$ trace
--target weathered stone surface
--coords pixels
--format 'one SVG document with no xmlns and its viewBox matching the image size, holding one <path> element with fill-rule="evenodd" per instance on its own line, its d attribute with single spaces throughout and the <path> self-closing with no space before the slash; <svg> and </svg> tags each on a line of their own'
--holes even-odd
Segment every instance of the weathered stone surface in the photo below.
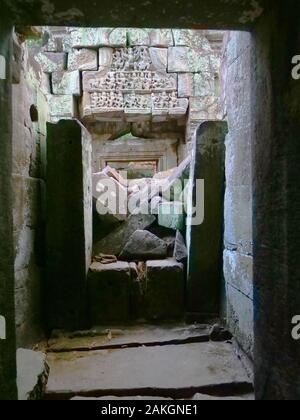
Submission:
<svg viewBox="0 0 300 420">
<path fill-rule="evenodd" d="M 48 214 L 52 216 L 47 218 L 46 231 L 46 248 L 47 260 L 45 292 L 47 296 L 46 309 L 49 328 L 77 329 L 84 328 L 86 324 L 86 276 L 91 260 L 92 234 L 92 199 L 91 195 L 92 187 L 91 160 L 92 144 L 91 139 L 84 127 L 76 121 L 61 121 L 57 124 L 47 124 L 47 200 L 46 204 Z"/>
<path fill-rule="evenodd" d="M 71 44 L 72 48 L 90 48 L 104 46 L 109 46 L 109 30 L 105 28 L 77 28 L 71 31 Z"/>
<path fill-rule="evenodd" d="M 253 259 L 252 255 L 244 255 L 237 251 L 231 251 L 227 249 L 223 252 L 224 268 L 224 275 L 226 282 L 243 294 L 249 298 L 253 300 Z"/>
<path fill-rule="evenodd" d="M 68 70 L 71 71 L 79 70 L 80 71 L 96 71 L 98 68 L 98 64 L 97 51 L 89 49 L 83 48 L 81 49 L 72 49 L 68 55 Z"/>
<path fill-rule="evenodd" d="M 168 246 L 165 242 L 156 236 L 149 232 L 144 230 L 137 230 L 129 239 L 122 251 L 120 255 L 120 259 L 127 261 L 142 261 L 162 259 L 167 257 L 167 250 Z"/>
<path fill-rule="evenodd" d="M 225 157 L 225 146 L 224 142 L 227 131 L 227 124 L 222 122 L 206 122 L 199 127 L 193 142 L 192 160 L 190 177 L 192 181 L 192 205 L 196 206 L 198 198 L 196 179 L 204 180 L 205 185 L 203 201 L 204 207 L 204 220 L 198 210 L 196 218 L 190 215 L 187 216 L 187 244 L 189 256 L 188 267 L 187 293 L 188 299 L 188 312 L 199 313 L 217 313 L 219 308 L 220 280 L 222 273 L 220 264 L 223 235 L 223 219 L 224 213 L 223 208 Z M 204 238 L 210 241 L 210 246 L 204 245 Z"/>
<path fill-rule="evenodd" d="M 194 75 L 194 96 L 198 97 L 202 97 L 213 96 L 215 93 L 215 80 L 214 75 L 210 72 L 201 72 L 203 73 L 198 73 Z"/>
<path fill-rule="evenodd" d="M 211 68 L 210 67 L 210 61 L 209 56 L 204 56 L 200 54 L 198 50 L 183 46 L 179 46 L 177 47 L 170 47 L 168 57 L 168 71 L 173 73 L 202 72 L 209 72 Z"/>
<path fill-rule="evenodd" d="M 194 95 L 193 75 L 194 74 L 188 73 L 181 73 L 183 74 L 178 74 L 178 96 L 181 98 L 185 98 L 190 97 Z"/>
<path fill-rule="evenodd" d="M 159 225 L 170 229 L 179 230 L 183 230 L 185 226 L 185 217 L 186 219 L 185 213 L 184 206 L 182 202 L 166 202 L 160 204 L 159 207 L 158 221 Z"/>
<path fill-rule="evenodd" d="M 153 47 L 149 49 L 149 51 L 153 68 L 153 70 L 166 73 L 167 72 L 168 58 L 168 50 L 165 48 L 153 48 Z"/>
<path fill-rule="evenodd" d="M 171 30 L 169 29 L 152 29 L 150 30 L 149 31 L 150 41 L 150 45 L 154 47 L 166 47 L 173 46 L 174 44 L 173 35 Z"/>
<path fill-rule="evenodd" d="M 58 95 L 71 95 L 80 96 L 81 94 L 80 77 L 79 70 L 63 72 L 52 72 L 52 82 L 53 94 Z"/>
<path fill-rule="evenodd" d="M 88 297 L 89 301 L 88 305 L 90 316 L 90 321 L 92 325 L 99 325 L 107 323 L 115 323 L 126 322 L 129 318 L 130 293 L 131 281 L 131 273 L 129 264 L 124 262 L 118 262 L 116 263 L 104 265 L 99 263 L 93 263 L 88 274 Z"/>
<path fill-rule="evenodd" d="M 24 349 L 18 349 L 17 354 L 17 374 L 18 396 L 18 400 L 24 401 L 27 400 L 42 400 L 45 392 L 49 374 L 49 368 L 46 359 L 46 355 L 42 353 Z"/>
<path fill-rule="evenodd" d="M 93 390 L 102 390 L 104 395 L 113 390 L 119 394 L 118 390 L 128 391 L 137 390 L 157 390 L 170 390 L 177 394 L 183 389 L 208 389 L 214 390 L 220 389 L 220 385 L 229 386 L 235 384 L 246 384 L 251 392 L 251 384 L 241 363 L 235 354 L 231 345 L 226 343 L 199 343 L 176 346 L 146 347 L 131 349 L 119 349 L 115 350 L 72 354 L 66 359 L 65 355 L 53 354 L 48 355 L 48 360 L 51 370 L 47 393 L 55 398 L 55 393 L 66 393 L 65 398 L 80 394 L 86 395 Z"/>
<path fill-rule="evenodd" d="M 113 58 L 113 50 L 112 48 L 104 47 L 99 49 L 99 71 L 102 72 L 106 71 L 108 72 L 112 64 Z"/>
<path fill-rule="evenodd" d="M 188 253 L 184 238 L 180 231 L 177 231 L 176 236 L 175 244 L 174 249 L 174 257 L 176 260 L 177 261 L 181 263 L 185 263 L 186 262 L 188 257 Z"/>
<path fill-rule="evenodd" d="M 48 95 L 47 100 L 49 108 L 49 112 L 51 117 L 59 119 L 67 119 L 74 118 L 76 114 L 75 104 L 75 100 L 73 96 L 74 95 Z"/>
<path fill-rule="evenodd" d="M 148 228 L 147 230 L 154 234 L 156 236 L 163 240 L 167 245 L 168 247 L 168 256 L 169 258 L 173 258 L 175 243 L 176 235 L 173 229 L 169 229 L 155 224 L 154 225 Z"/>
<path fill-rule="evenodd" d="M 127 45 L 127 29 L 125 28 L 116 28 L 111 31 L 109 37 L 109 45 L 113 47 L 126 47 Z"/>
<path fill-rule="evenodd" d="M 219 121 L 223 119 L 222 112 L 220 105 L 219 99 L 215 95 L 211 96 L 199 97 L 194 97 L 190 98 L 190 118 L 191 122 L 208 121 Z"/>
<path fill-rule="evenodd" d="M 128 31 L 129 46 L 149 46 L 150 44 L 150 40 L 148 30 L 144 29 L 135 29 L 131 28 Z"/>
<path fill-rule="evenodd" d="M 155 220 L 155 216 L 151 215 L 131 215 L 121 226 L 95 245 L 94 250 L 94 254 L 100 253 L 104 253 L 118 256 L 124 247 L 127 241 L 132 234 L 137 230 L 141 230 L 145 229 L 153 224 Z"/>
<path fill-rule="evenodd" d="M 35 60 L 38 62 L 41 67 L 42 71 L 46 73 L 52 73 L 52 72 L 65 70 L 66 66 L 66 59 L 67 57 L 65 53 L 47 53 L 41 52 L 35 56 Z"/>
<path fill-rule="evenodd" d="M 188 59 L 189 48 L 187 47 L 171 47 L 169 48 L 168 57 L 168 71 L 171 72 L 186 73 L 190 71 L 190 69 Z"/>
<path fill-rule="evenodd" d="M 147 315 L 148 319 L 155 320 L 180 318 L 184 312 L 184 276 L 183 265 L 172 259 L 166 259 L 168 260 L 147 261 L 147 290 L 146 295 Z"/>
</svg>

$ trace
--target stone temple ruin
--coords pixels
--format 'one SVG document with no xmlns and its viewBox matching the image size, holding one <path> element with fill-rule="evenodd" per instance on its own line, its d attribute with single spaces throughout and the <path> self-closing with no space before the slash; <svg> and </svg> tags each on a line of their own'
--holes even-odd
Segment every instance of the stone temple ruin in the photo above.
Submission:
<svg viewBox="0 0 300 420">
<path fill-rule="evenodd" d="M 142 318 L 157 320 L 180 318 L 185 314 L 185 288 L 189 253 L 187 240 L 187 189 L 192 198 L 190 171 L 194 147 L 193 137 L 200 122 L 222 119 L 219 85 L 223 32 L 183 30 L 67 28 L 43 27 L 37 40 L 26 40 L 26 62 L 29 74 L 38 91 L 38 109 L 48 126 L 39 129 L 47 134 L 47 147 L 41 143 L 41 148 L 47 150 L 47 204 L 52 216 L 48 222 L 46 240 L 48 260 L 48 304 L 49 328 L 83 327 L 86 322 L 92 325 L 110 322 L 122 322 Z M 77 253 L 78 266 L 61 270 L 61 264 L 54 258 L 58 251 L 66 256 L 61 231 L 67 235 L 68 225 L 61 226 L 61 215 L 53 216 L 56 204 L 67 205 L 63 198 L 67 190 L 74 203 L 72 211 L 79 212 L 73 227 L 69 226 L 71 238 L 76 223 L 82 226 L 85 246 L 85 259 Z M 71 145 L 74 134 L 66 129 L 55 131 L 60 121 L 75 120 L 82 124 L 81 149 Z M 66 157 L 74 161 L 73 178 L 57 186 L 57 177 L 63 178 L 67 168 Z M 70 302 L 69 288 L 72 281 L 77 298 Z M 88 270 L 88 290 L 85 298 L 84 277 Z M 84 203 L 83 218 L 78 210 L 83 199 Z M 138 204 L 139 209 L 129 209 L 131 202 Z M 61 291 L 61 297 L 56 293 L 58 286 Z M 76 292 L 75 277 L 79 281 Z M 77 191 L 80 183 L 84 190 Z M 91 205 L 93 209 L 93 216 L 91 221 Z"/>
<path fill-rule="evenodd" d="M 0 22 L 0 399 L 51 399 L 119 398 L 224 399 L 251 399 L 254 387 L 256 400 L 300 400 L 300 355 L 299 208 L 300 190 L 298 186 L 300 114 L 299 0 L 248 0 L 126 1 L 115 1 L 2 0 Z M 184 193 L 176 187 L 186 181 Z M 196 218 L 190 215 L 200 202 Z"/>
</svg>

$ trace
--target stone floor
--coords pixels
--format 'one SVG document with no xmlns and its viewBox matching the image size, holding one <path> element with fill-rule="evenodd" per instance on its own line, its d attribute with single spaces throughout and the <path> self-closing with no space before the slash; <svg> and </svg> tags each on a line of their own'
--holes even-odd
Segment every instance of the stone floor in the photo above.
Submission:
<svg viewBox="0 0 300 420">
<path fill-rule="evenodd" d="M 251 381 L 231 342 L 209 342 L 209 328 L 204 325 L 193 326 L 171 325 L 160 327 L 143 325 L 136 327 L 116 328 L 112 329 L 104 328 L 73 334 L 57 334 L 49 343 L 47 361 L 50 367 L 50 374 L 46 394 L 47 400 L 68 399 L 117 399 L 121 398 L 138 399 L 198 399 L 202 400 L 219 399 L 253 399 Z"/>
</svg>

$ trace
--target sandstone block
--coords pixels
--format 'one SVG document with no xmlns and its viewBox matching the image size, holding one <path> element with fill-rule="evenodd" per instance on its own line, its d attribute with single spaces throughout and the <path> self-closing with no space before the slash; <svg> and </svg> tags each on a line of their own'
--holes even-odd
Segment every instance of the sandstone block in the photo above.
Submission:
<svg viewBox="0 0 300 420">
<path fill-rule="evenodd" d="M 109 46 L 109 30 L 106 28 L 75 28 L 71 33 L 71 44 L 72 48 L 90 48 L 104 46 Z"/>
<path fill-rule="evenodd" d="M 35 56 L 35 60 L 38 62 L 41 67 L 42 71 L 46 73 L 52 73 L 57 71 L 61 71 L 65 70 L 66 66 L 66 57 L 67 57 L 65 53 L 45 52 L 41 52 Z"/>
<path fill-rule="evenodd" d="M 189 48 L 187 47 L 170 47 L 168 50 L 168 72 L 178 72 L 185 73 L 190 71 L 188 60 Z"/>
<path fill-rule="evenodd" d="M 163 259 L 167 257 L 167 250 L 168 246 L 165 242 L 156 236 L 149 232 L 144 230 L 137 230 L 129 239 L 125 246 L 120 255 L 120 260 L 131 261 L 143 261 L 159 259 Z"/>
<path fill-rule="evenodd" d="M 98 68 L 98 63 L 97 52 L 94 50 L 84 48 L 82 49 L 72 49 L 72 50 L 68 55 L 68 70 L 71 71 L 79 70 L 80 71 L 96 71 Z"/>
<path fill-rule="evenodd" d="M 153 47 L 149 49 L 149 51 L 152 63 L 152 67 L 154 71 L 156 71 L 166 73 L 167 69 L 168 61 L 168 50 L 165 48 L 153 48 Z"/>
<path fill-rule="evenodd" d="M 99 71 L 101 72 L 105 71 L 109 71 L 112 64 L 113 58 L 113 50 L 112 48 L 104 47 L 99 49 Z"/>
<path fill-rule="evenodd" d="M 150 45 L 153 47 L 165 47 L 173 46 L 174 44 L 172 31 L 169 29 L 151 29 L 149 32 L 150 41 Z"/>
<path fill-rule="evenodd" d="M 79 71 L 77 70 L 75 71 L 61 72 L 56 72 L 52 73 L 52 84 L 53 94 L 58 95 L 72 95 L 79 96 L 81 95 L 80 76 Z"/>
<path fill-rule="evenodd" d="M 50 116 L 56 118 L 68 118 L 66 119 L 74 118 L 76 114 L 75 109 L 75 100 L 73 96 L 74 95 L 47 95 L 47 101 L 48 103 Z"/>
<path fill-rule="evenodd" d="M 94 254 L 103 253 L 118 256 L 124 247 L 126 243 L 132 234 L 137 230 L 143 230 L 147 228 L 153 224 L 156 220 L 155 216 L 151 215 L 131 215 L 124 223 L 110 234 L 97 243 L 94 248 Z"/>
<path fill-rule="evenodd" d="M 154 261 L 147 261 L 147 287 L 146 296 L 147 318 L 151 320 L 173 319 L 182 317 L 184 310 L 184 276 L 183 265 L 172 259 L 166 259 L 168 260 Z"/>
<path fill-rule="evenodd" d="M 181 98 L 185 98 L 193 96 L 194 87 L 193 80 L 193 74 L 191 73 L 181 73 L 183 74 L 178 74 L 178 96 Z"/>
<path fill-rule="evenodd" d="M 127 29 L 125 28 L 116 28 L 110 32 L 109 39 L 109 46 L 114 47 L 126 47 L 127 45 Z"/>
<path fill-rule="evenodd" d="M 215 93 L 215 83 L 214 74 L 210 72 L 205 72 L 203 73 L 195 74 L 194 77 L 194 96 L 198 97 L 202 97 L 213 96 Z"/>
<path fill-rule="evenodd" d="M 129 264 L 124 262 L 119 262 L 105 265 L 98 263 L 93 263 L 88 274 L 88 288 L 90 320 L 93 325 L 99 325 L 112 322 L 110 323 L 126 322 L 129 318 L 130 297 L 131 277 L 131 272 Z"/>
<path fill-rule="evenodd" d="M 145 29 L 137 29 L 131 28 L 128 31 L 129 46 L 149 46 L 150 44 L 150 39 L 148 31 Z"/>
</svg>

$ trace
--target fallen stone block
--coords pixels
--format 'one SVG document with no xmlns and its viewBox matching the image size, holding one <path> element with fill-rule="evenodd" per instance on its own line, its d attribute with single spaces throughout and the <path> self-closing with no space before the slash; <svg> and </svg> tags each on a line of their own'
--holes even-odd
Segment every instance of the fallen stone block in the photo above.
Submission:
<svg viewBox="0 0 300 420">
<path fill-rule="evenodd" d="M 174 249 L 174 258 L 179 262 L 184 263 L 186 262 L 188 257 L 188 253 L 184 238 L 180 231 L 177 231 L 176 236 L 175 244 Z"/>
<path fill-rule="evenodd" d="M 156 220 L 155 216 L 151 215 L 131 215 L 125 222 L 110 234 L 94 245 L 94 254 L 102 253 L 107 254 L 114 255 L 118 256 L 121 252 L 131 235 L 137 230 L 143 230 L 147 228 L 153 224 Z"/>
<path fill-rule="evenodd" d="M 168 177 L 162 191 L 162 195 L 166 200 L 171 201 L 180 201 L 181 198 L 187 182 L 189 178 L 190 170 L 191 158 L 190 156 L 184 160 L 178 167 L 174 168 Z"/>
<path fill-rule="evenodd" d="M 46 355 L 40 352 L 37 352 L 25 349 L 17 349 L 17 376 L 18 396 L 18 400 L 24 401 L 25 400 L 42 400 L 45 393 L 47 383 L 49 374 L 49 368 L 46 361 Z"/>
<path fill-rule="evenodd" d="M 123 221 L 127 219 L 127 189 L 114 178 L 109 176 L 104 172 L 93 173 L 93 191 L 94 211 L 97 211 L 98 218 L 111 224 L 111 223 Z"/>
<path fill-rule="evenodd" d="M 183 316 L 184 310 L 184 304 L 185 282 L 183 265 L 172 259 L 165 260 L 147 261 L 147 281 L 146 298 L 147 318 L 150 320 L 175 319 Z"/>
<path fill-rule="evenodd" d="M 154 225 L 147 229 L 147 230 L 161 239 L 166 243 L 167 243 L 168 249 L 167 253 L 169 258 L 173 258 L 174 252 L 175 243 L 176 235 L 173 229 L 169 229 L 155 224 Z"/>
<path fill-rule="evenodd" d="M 186 217 L 185 215 L 184 206 L 182 202 L 167 202 L 159 204 L 158 223 L 159 225 L 170 229 L 179 230 L 183 230 L 185 226 L 185 221 Z"/>
<path fill-rule="evenodd" d="M 137 230 L 130 238 L 126 244 L 119 257 L 121 260 L 130 261 L 145 261 L 150 260 L 163 259 L 167 257 L 167 250 L 168 246 L 165 242 L 156 236 L 149 232 L 145 230 Z"/>
<path fill-rule="evenodd" d="M 129 264 L 124 262 L 119 262 L 110 264 L 92 263 L 88 276 L 88 293 L 89 299 L 88 303 L 91 325 L 99 325 L 112 322 L 110 323 L 126 322 L 129 318 L 130 299 L 131 277 L 131 270 Z"/>
</svg>

